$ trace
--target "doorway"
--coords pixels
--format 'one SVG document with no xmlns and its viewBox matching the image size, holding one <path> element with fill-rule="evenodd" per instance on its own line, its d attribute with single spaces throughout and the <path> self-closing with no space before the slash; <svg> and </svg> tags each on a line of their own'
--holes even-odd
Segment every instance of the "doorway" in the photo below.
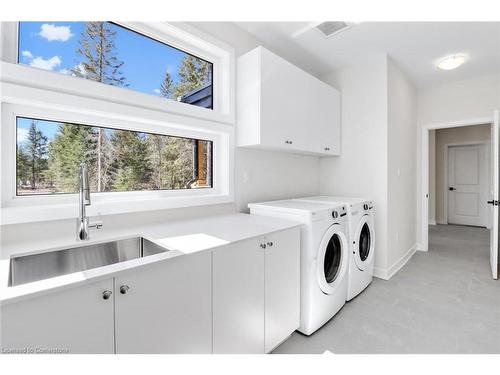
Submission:
<svg viewBox="0 0 500 375">
<path fill-rule="evenodd" d="M 483 257 L 485 263 L 491 270 L 491 276 L 498 279 L 498 216 L 499 210 L 498 203 L 499 167 L 498 152 L 498 112 L 492 118 L 441 124 L 422 126 L 422 189 L 423 195 L 419 198 L 422 205 L 422 217 L 420 222 L 421 238 L 419 249 L 424 251 L 435 250 L 429 247 L 429 237 L 432 236 L 433 245 L 447 246 L 460 237 L 452 239 L 453 231 L 465 232 L 467 228 L 477 234 L 477 238 L 484 237 L 489 248 Z M 468 245 L 473 250 L 476 246 L 471 241 Z M 481 238 L 479 242 L 485 242 Z"/>
</svg>

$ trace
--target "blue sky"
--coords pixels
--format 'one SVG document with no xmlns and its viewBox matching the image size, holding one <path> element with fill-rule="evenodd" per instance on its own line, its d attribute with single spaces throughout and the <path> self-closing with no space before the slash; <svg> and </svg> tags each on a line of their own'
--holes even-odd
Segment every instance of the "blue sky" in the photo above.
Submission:
<svg viewBox="0 0 500 375">
<path fill-rule="evenodd" d="M 178 72 L 182 58 L 187 54 L 167 45 L 114 24 L 109 25 L 117 33 L 115 37 L 116 53 L 118 58 L 125 63 L 121 69 L 131 89 L 153 95 L 159 95 L 158 90 L 163 80 L 166 70 L 170 73 L 175 84 L 179 80 Z M 20 22 L 19 33 L 19 62 L 25 64 L 47 70 L 70 74 L 70 70 L 80 63 L 81 57 L 75 52 L 79 46 L 80 35 L 84 28 L 85 22 Z"/>
</svg>

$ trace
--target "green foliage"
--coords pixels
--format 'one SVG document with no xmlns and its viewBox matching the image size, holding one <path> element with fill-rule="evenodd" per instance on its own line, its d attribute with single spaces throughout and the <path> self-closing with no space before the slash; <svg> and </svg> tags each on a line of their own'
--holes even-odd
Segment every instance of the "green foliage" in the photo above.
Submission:
<svg viewBox="0 0 500 375">
<path fill-rule="evenodd" d="M 130 190 L 141 190 L 150 188 L 149 180 L 152 172 L 148 162 L 148 151 L 147 142 L 145 135 L 137 132 L 115 130 L 111 138 L 111 143 L 114 151 L 113 174 L 113 190 L 119 191 Z"/>
<path fill-rule="evenodd" d="M 179 71 L 179 81 L 173 89 L 172 96 L 176 99 L 186 94 L 195 89 L 200 88 L 209 82 L 211 74 L 211 65 L 208 63 L 200 59 L 190 55 L 186 55 L 183 59 Z"/>
<path fill-rule="evenodd" d="M 92 127 L 69 124 L 60 124 L 58 132 L 54 139 L 51 143 L 49 149 L 49 166 L 48 175 L 53 184 L 59 190 L 67 192 L 75 192 L 78 185 L 78 176 L 79 166 L 81 162 L 86 162 L 91 170 L 94 169 L 96 159 L 94 152 L 96 144 L 94 132 Z M 91 186 L 95 186 L 95 173 L 90 173 Z"/>
</svg>

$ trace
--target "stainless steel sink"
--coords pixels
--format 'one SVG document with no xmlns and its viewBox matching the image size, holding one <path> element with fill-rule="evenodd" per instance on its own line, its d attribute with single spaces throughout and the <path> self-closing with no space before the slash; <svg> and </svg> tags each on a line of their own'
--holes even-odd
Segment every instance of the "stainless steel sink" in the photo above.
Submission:
<svg viewBox="0 0 500 375">
<path fill-rule="evenodd" d="M 87 270 L 147 256 L 168 251 L 169 250 L 159 246 L 148 240 L 141 237 L 136 237 L 115 241 L 75 247 L 71 248 L 37 254 L 15 257 L 10 259 L 10 269 L 9 286 L 14 286 L 44 279 Z"/>
</svg>

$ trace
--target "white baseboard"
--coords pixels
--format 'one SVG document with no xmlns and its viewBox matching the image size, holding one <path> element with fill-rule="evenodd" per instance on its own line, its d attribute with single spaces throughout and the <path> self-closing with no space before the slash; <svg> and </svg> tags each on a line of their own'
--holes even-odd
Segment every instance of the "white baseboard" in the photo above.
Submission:
<svg viewBox="0 0 500 375">
<path fill-rule="evenodd" d="M 437 225 L 436 220 L 434 219 L 429 219 L 428 222 L 429 225 Z"/>
<path fill-rule="evenodd" d="M 388 280 L 394 276 L 411 258 L 417 250 L 418 246 L 416 242 L 406 253 L 391 266 L 387 269 L 375 267 L 374 270 L 374 277 L 380 278 L 386 280 Z"/>
</svg>

